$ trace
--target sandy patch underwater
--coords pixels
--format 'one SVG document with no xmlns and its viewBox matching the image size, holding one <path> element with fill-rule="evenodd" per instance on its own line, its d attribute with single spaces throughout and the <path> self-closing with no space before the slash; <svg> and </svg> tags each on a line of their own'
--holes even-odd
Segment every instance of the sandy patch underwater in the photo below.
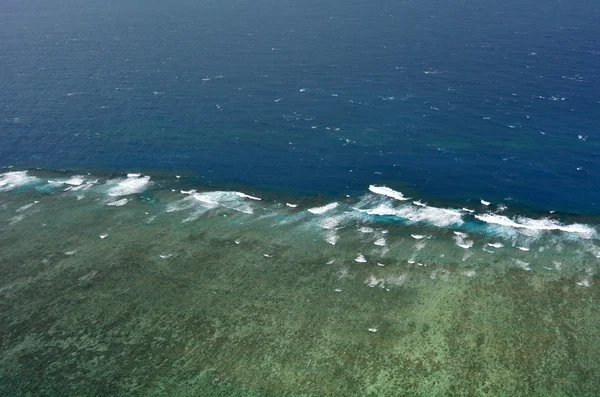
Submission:
<svg viewBox="0 0 600 397">
<path fill-rule="evenodd" d="M 165 188 L 162 182 L 140 175 L 106 178 L 66 176 L 32 180 L 0 193 L 0 325 L 0 392 L 4 395 L 112 395 L 167 396 L 224 395 L 290 396 L 407 395 L 593 395 L 599 387 L 600 320 L 595 239 L 556 229 L 540 231 L 540 222 L 535 228 L 487 229 L 462 213 L 463 224 L 435 222 L 445 212 L 404 202 L 368 194 L 356 200 L 337 200 L 338 205 L 298 200 L 296 208 L 254 192 Z M 397 213 L 421 216 L 406 220 L 359 211 L 379 208 L 394 209 Z M 110 204 L 127 199 L 122 205 Z"/>
</svg>

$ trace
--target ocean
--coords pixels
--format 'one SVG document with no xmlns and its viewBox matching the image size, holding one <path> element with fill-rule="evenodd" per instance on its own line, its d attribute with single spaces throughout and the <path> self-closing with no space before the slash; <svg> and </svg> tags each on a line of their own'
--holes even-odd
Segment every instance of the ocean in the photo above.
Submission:
<svg viewBox="0 0 600 397">
<path fill-rule="evenodd" d="M 0 8 L 0 392 L 10 396 L 405 396 L 487 395 L 492 396 L 594 396 L 600 391 L 599 342 L 600 188 L 599 175 L 600 7 L 592 1 L 550 2 L 326 1 L 107 1 L 5 1 Z"/>
</svg>

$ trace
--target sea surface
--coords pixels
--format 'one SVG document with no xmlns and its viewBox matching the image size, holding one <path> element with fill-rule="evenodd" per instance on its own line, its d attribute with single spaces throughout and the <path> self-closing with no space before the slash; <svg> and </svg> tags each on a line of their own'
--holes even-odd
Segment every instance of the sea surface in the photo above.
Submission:
<svg viewBox="0 0 600 397">
<path fill-rule="evenodd" d="M 597 396 L 600 390 L 600 179 L 600 6 L 592 1 L 331 1 L 176 1 L 7 0 L 0 9 L 0 396 Z"/>
</svg>

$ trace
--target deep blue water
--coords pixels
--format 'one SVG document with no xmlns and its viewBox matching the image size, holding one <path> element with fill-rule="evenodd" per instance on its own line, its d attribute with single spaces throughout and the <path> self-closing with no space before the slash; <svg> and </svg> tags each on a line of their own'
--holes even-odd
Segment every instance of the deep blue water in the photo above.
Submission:
<svg viewBox="0 0 600 397">
<path fill-rule="evenodd" d="M 533 209 L 600 213 L 599 150 L 600 78 L 600 8 L 595 1 L 444 1 L 420 0 L 371 2 L 363 0 L 331 1 L 167 1 L 15 0 L 0 3 L 0 166 L 138 171 L 174 171 L 215 184 L 241 183 L 290 194 L 345 194 L 364 190 L 373 182 L 414 189 L 425 195 L 447 199 L 512 199 Z"/>
</svg>

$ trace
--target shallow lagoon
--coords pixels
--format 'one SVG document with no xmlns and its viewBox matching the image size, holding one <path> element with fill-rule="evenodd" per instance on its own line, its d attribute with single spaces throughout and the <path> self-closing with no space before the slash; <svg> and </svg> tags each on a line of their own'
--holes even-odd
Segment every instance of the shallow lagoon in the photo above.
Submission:
<svg viewBox="0 0 600 397">
<path fill-rule="evenodd" d="M 422 206 L 365 191 L 364 197 L 337 199 L 337 207 L 317 198 L 303 198 L 293 203 L 261 192 L 238 192 L 176 185 L 180 181 L 145 179 L 141 176 L 95 177 L 37 173 L 37 179 L 26 180 L 22 174 L 0 194 L 0 342 L 0 394 L 13 396 L 104 395 L 135 396 L 215 396 L 484 395 L 528 396 L 595 395 L 599 388 L 600 319 L 596 235 L 482 225 L 463 211 L 458 222 L 421 213 Z M 505 213 L 508 219 L 523 220 L 494 205 L 474 209 L 476 215 Z M 392 208 L 413 219 L 367 214 L 367 209 Z M 558 217 L 566 220 L 561 227 L 580 223 L 594 233 L 593 218 Z"/>
</svg>

